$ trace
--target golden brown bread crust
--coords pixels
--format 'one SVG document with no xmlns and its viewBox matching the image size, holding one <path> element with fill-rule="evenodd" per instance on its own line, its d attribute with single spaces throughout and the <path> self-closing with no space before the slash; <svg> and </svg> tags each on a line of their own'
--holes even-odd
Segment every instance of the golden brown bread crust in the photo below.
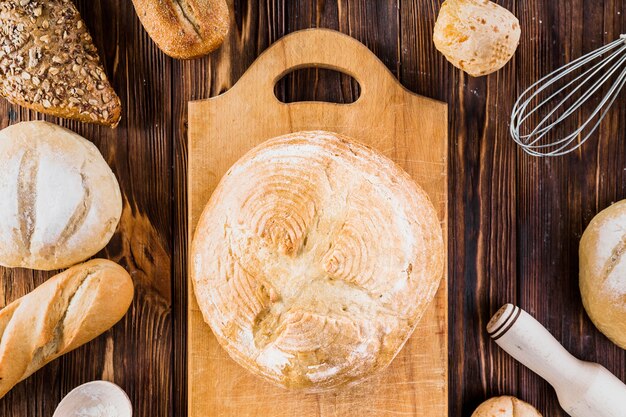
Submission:
<svg viewBox="0 0 626 417">
<path fill-rule="evenodd" d="M 133 0 L 136 11 L 145 29 L 153 40 L 162 51 L 173 58 L 184 59 L 197 58 L 206 55 L 219 47 L 222 43 L 228 31 L 229 25 L 229 10 L 225 0 Z"/>
<path fill-rule="evenodd" d="M 122 318 L 131 304 L 134 290 L 130 275 L 120 266 L 108 260 L 97 259 L 73 267 L 53 277 L 30 293 L 10 304 L 0 311 L 0 398 L 18 383 L 54 359 L 90 341 L 110 328 Z"/>
<path fill-rule="evenodd" d="M 476 409 L 472 415 L 472 417 L 542 417 L 541 413 L 529 404 L 514 397 L 508 396 L 502 396 L 489 399 L 483 403 Z"/>
<path fill-rule="evenodd" d="M 190 271 L 200 308 L 220 343 L 236 361 L 249 370 L 280 386 L 318 391 L 358 382 L 388 366 L 407 340 L 435 294 L 443 273 L 445 256 L 441 227 L 435 210 L 426 194 L 407 174 L 386 157 L 344 136 L 326 132 L 300 132 L 273 139 L 250 151 L 228 171 L 213 194 L 198 223 L 190 254 Z"/>
<path fill-rule="evenodd" d="M 13 103 L 50 115 L 116 127 L 121 117 L 121 102 L 111 86 L 100 63 L 100 59 L 91 37 L 78 11 L 71 0 L 9 0 L 0 2 L 0 94 Z"/>
<path fill-rule="evenodd" d="M 622 200 L 607 208 L 594 217 L 584 232 L 580 242 L 579 255 L 580 261 L 579 282 L 583 303 L 588 314 L 597 328 L 616 344 L 626 350 L 626 255 L 626 200 Z"/>
<path fill-rule="evenodd" d="M 508 10 L 489 0 L 446 0 L 442 5 L 434 29 L 433 40 L 436 47 L 453 65 L 475 77 L 486 75 L 500 69 L 511 59 L 517 48 L 521 34 L 521 30 L 518 19 Z"/>
</svg>

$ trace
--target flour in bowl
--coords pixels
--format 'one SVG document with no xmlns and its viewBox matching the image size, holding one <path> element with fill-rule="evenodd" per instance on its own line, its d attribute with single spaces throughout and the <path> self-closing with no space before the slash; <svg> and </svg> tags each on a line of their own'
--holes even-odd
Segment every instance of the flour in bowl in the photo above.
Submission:
<svg viewBox="0 0 626 417">
<path fill-rule="evenodd" d="M 110 404 L 106 405 L 102 404 L 95 405 L 97 406 L 83 408 L 76 411 L 73 417 L 122 417 L 122 415 L 119 411 L 115 406 Z"/>
</svg>

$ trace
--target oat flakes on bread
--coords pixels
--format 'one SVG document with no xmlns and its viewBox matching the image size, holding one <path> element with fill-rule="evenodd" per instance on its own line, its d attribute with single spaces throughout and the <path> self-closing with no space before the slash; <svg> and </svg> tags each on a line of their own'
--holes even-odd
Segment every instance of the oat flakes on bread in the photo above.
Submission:
<svg viewBox="0 0 626 417">
<path fill-rule="evenodd" d="M 165 54 L 178 59 L 190 59 L 204 56 L 216 49 L 221 45 L 229 29 L 229 9 L 225 0 L 133 0 L 136 11 L 145 29 L 156 44 Z"/>
<path fill-rule="evenodd" d="M 0 2 L 0 94 L 11 102 L 49 115 L 115 127 L 121 118 L 121 105 L 118 96 L 110 85 L 91 37 L 78 11 L 71 0 L 8 0 Z"/>
</svg>

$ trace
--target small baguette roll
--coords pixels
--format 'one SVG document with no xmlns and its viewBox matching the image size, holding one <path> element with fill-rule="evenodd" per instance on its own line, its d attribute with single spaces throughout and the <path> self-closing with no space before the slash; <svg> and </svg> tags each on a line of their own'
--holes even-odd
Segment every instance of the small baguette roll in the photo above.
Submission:
<svg viewBox="0 0 626 417">
<path fill-rule="evenodd" d="M 476 409 L 472 415 L 472 417 L 542 417 L 542 414 L 529 404 L 514 397 L 508 396 L 502 396 L 489 399 L 483 403 Z"/>
<path fill-rule="evenodd" d="M 133 0 L 134 6 L 142 24 L 152 39 L 165 54 L 178 59 L 189 59 L 196 58 L 206 55 L 219 47 L 222 43 L 229 29 L 229 13 L 228 6 L 225 0 Z"/>
<path fill-rule="evenodd" d="M 131 277 L 122 267 L 108 260 L 97 259 L 73 267 L 47 281 L 32 292 L 10 304 L 0 311 L 0 399 L 17 384 L 56 358 L 90 341 L 109 329 L 123 317 L 132 302 L 134 290 Z"/>
</svg>

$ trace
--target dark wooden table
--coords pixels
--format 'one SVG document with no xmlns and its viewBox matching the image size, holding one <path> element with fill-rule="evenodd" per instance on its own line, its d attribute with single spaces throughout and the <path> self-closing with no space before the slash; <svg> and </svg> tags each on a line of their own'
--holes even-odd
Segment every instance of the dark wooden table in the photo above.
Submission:
<svg viewBox="0 0 626 417">
<path fill-rule="evenodd" d="M 509 112 L 520 90 L 545 72 L 613 39 L 626 30 L 626 0 L 499 0 L 520 18 L 523 34 L 519 50 L 513 62 L 495 75 L 474 80 L 450 66 L 433 47 L 431 34 L 440 0 L 326 0 L 234 1 L 233 27 L 223 47 L 208 58 L 185 62 L 165 58 L 144 32 L 129 0 L 78 0 L 78 4 L 125 108 L 123 121 L 116 130 L 61 121 L 98 145 L 118 177 L 125 196 L 125 209 L 118 233 L 102 255 L 122 263 L 132 274 L 137 288 L 135 301 L 126 319 L 103 337 L 58 360 L 16 387 L 0 403 L 0 417 L 50 417 L 61 397 L 78 384 L 95 379 L 112 379 L 126 390 L 134 403 L 136 417 L 186 416 L 185 352 L 186 306 L 186 102 L 225 92 L 265 48 L 286 33 L 309 27 L 327 27 L 345 32 L 369 46 L 409 90 L 450 103 L 450 252 L 450 417 L 467 417 L 482 400 L 493 395 L 514 394 L 537 406 L 547 417 L 564 416 L 550 386 L 514 362 L 487 339 L 484 329 L 489 318 L 504 302 L 515 302 L 537 317 L 572 353 L 584 359 L 600 362 L 624 380 L 626 376 L 626 354 L 596 330 L 583 311 L 577 285 L 578 241 L 586 225 L 599 210 L 626 196 L 626 96 L 618 102 L 597 135 L 578 152 L 559 159 L 541 160 L 524 155 L 508 137 Z M 303 70 L 286 77 L 277 88 L 278 95 L 287 101 L 317 99 L 344 102 L 356 98 L 359 88 L 349 77 L 326 71 Z M 53 274 L 3 269 L 0 276 L 0 306 L 25 294 Z M 2 102 L 0 106 L 1 127 L 42 116 Z"/>
</svg>

